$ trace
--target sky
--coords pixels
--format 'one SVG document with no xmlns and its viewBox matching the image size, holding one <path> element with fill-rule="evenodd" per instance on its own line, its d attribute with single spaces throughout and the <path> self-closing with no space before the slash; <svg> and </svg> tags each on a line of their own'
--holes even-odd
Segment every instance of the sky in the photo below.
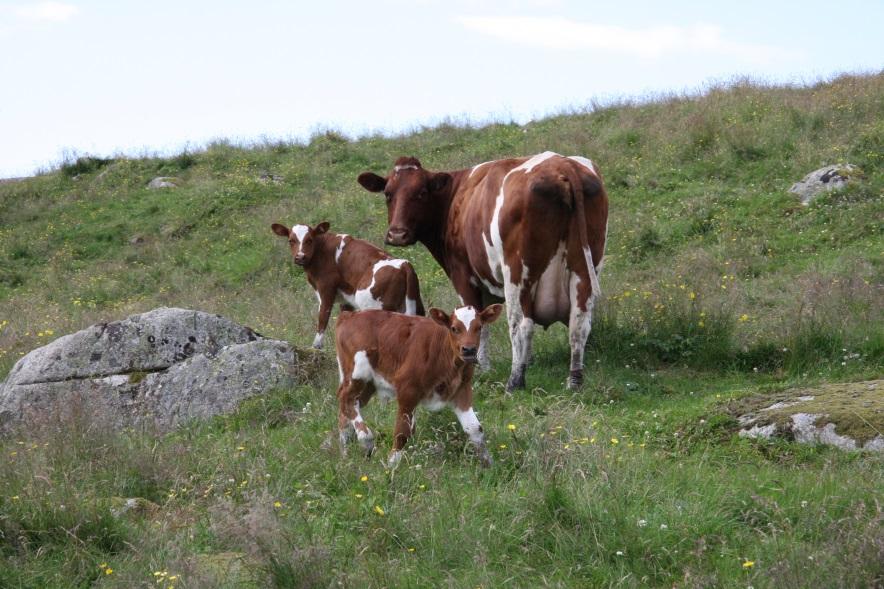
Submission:
<svg viewBox="0 0 884 589">
<path fill-rule="evenodd" d="M 249 1 L 155 0 L 150 2 L 81 0 L 0 2 L 0 177 L 22 176 L 56 165 L 67 155 L 167 154 L 222 138 L 245 143 L 270 139 L 302 139 L 331 128 L 354 137 L 374 132 L 397 133 L 451 119 L 456 122 L 523 121 L 600 102 L 678 92 L 699 92 L 713 84 L 746 76 L 772 83 L 808 84 L 844 72 L 881 72 L 884 66 L 884 0 L 838 2 L 751 0 L 741 2 L 510 0 Z"/>
</svg>

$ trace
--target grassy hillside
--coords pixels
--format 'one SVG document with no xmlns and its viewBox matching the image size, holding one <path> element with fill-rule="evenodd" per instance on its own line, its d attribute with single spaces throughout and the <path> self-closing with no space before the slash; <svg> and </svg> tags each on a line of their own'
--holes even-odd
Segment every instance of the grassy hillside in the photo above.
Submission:
<svg viewBox="0 0 884 589">
<path fill-rule="evenodd" d="M 302 387 L 255 401 L 234 416 L 158 438 L 145 432 L 109 433 L 88 419 L 44 427 L 0 443 L 0 587 L 87 586 L 213 586 L 218 554 L 241 553 L 245 569 L 274 586 L 622 586 L 755 587 L 880 586 L 884 581 L 883 459 L 737 438 L 724 402 L 760 391 L 881 376 L 884 361 L 884 198 L 884 75 L 841 78 L 809 88 L 779 88 L 739 83 L 698 96 L 605 107 L 530 123 L 424 129 L 402 137 L 349 140 L 330 131 L 304 144 L 276 143 L 244 148 L 222 143 L 171 158 L 82 158 L 50 173 L 0 187 L 0 378 L 28 350 L 85 326 L 163 305 L 197 308 L 224 314 L 270 336 L 309 346 L 314 329 L 316 299 L 269 224 L 330 221 L 333 229 L 380 243 L 387 223 L 383 199 L 362 190 L 354 180 L 364 169 L 385 173 L 399 155 L 417 155 L 429 169 L 454 169 L 496 158 L 550 151 L 589 156 L 603 171 L 611 198 L 608 251 L 587 363 L 587 385 L 578 393 L 566 392 L 567 336 L 562 325 L 537 334 L 527 393 L 503 396 L 510 354 L 503 322 L 495 327 L 492 371 L 477 379 L 478 410 L 497 455 L 495 469 L 479 470 L 451 414 L 421 415 L 413 449 L 395 473 L 353 453 L 345 459 L 321 445 L 335 424 L 334 369 Z M 839 161 L 858 165 L 863 173 L 850 188 L 802 207 L 786 189 L 810 170 Z M 453 308 L 456 295 L 442 272 L 422 247 L 394 250 L 415 262 L 428 305 Z M 124 520 L 109 515 L 112 498 L 136 496 L 159 503 L 159 510 Z M 392 409 L 372 404 L 365 418 L 390 440 Z M 158 175 L 178 177 L 179 189 L 147 190 L 147 182 Z"/>
</svg>

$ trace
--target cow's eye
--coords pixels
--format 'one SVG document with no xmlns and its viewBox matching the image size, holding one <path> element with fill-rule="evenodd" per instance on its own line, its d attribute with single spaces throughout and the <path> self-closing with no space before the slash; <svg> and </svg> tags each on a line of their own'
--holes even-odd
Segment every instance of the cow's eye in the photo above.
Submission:
<svg viewBox="0 0 884 589">
<path fill-rule="evenodd" d="M 460 328 L 456 326 L 452 326 L 452 328 L 451 329 L 454 334 L 459 334 L 461 333 L 461 329 Z"/>
</svg>

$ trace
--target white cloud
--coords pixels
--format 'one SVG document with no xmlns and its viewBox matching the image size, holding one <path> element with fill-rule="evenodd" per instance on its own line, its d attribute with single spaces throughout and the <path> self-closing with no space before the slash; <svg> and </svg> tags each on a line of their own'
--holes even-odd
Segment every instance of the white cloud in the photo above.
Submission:
<svg viewBox="0 0 884 589">
<path fill-rule="evenodd" d="M 561 50 L 595 49 L 630 55 L 642 58 L 657 58 L 669 53 L 684 52 L 705 52 L 738 56 L 755 61 L 760 61 L 791 56 L 795 54 L 779 47 L 736 42 L 724 38 L 720 26 L 705 24 L 699 24 L 685 27 L 675 26 L 658 26 L 631 29 L 617 26 L 603 25 L 557 17 L 458 17 L 459 22 L 468 29 L 514 43 Z"/>
<path fill-rule="evenodd" d="M 67 20 L 77 14 L 80 10 L 75 6 L 59 2 L 50 1 L 46 2 L 33 3 L 17 6 L 15 9 L 15 14 L 24 19 L 34 21 L 40 21 L 61 22 Z"/>
</svg>

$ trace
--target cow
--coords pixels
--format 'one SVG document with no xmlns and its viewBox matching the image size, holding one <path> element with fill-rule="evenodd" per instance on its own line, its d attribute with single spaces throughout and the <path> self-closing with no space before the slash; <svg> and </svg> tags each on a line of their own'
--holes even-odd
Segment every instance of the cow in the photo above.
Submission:
<svg viewBox="0 0 884 589">
<path fill-rule="evenodd" d="M 512 365 L 506 391 L 525 387 L 525 376 L 535 324 L 547 327 L 559 321 L 568 325 L 571 354 L 568 388 L 578 388 L 582 385 L 584 349 L 590 332 L 593 306 L 600 291 L 598 277 L 601 268 L 607 232 L 608 198 L 599 170 L 589 159 L 579 156 L 564 157 L 549 151 L 530 157 L 497 160 L 454 171 L 434 172 L 424 169 L 417 157 L 399 157 L 386 178 L 368 171 L 359 175 L 358 181 L 367 191 L 385 193 L 388 215 L 387 244 L 401 246 L 422 242 L 447 274 L 463 304 L 482 309 L 488 301 L 505 299 L 512 349 Z M 484 329 L 480 342 L 480 365 L 487 367 L 489 329 Z"/>
<path fill-rule="evenodd" d="M 290 228 L 276 222 L 271 227 L 275 234 L 288 239 L 295 264 L 304 268 L 308 282 L 314 290 L 319 302 L 319 312 L 317 329 L 313 344 L 315 349 L 322 349 L 324 336 L 335 300 L 341 300 L 343 309 L 384 309 L 412 315 L 425 315 L 416 272 L 407 260 L 393 258 L 382 250 L 367 242 L 344 234 L 329 233 L 329 222 L 322 222 L 312 229 L 309 225 L 297 224 Z"/>
<path fill-rule="evenodd" d="M 407 441 L 415 431 L 414 410 L 421 405 L 432 411 L 451 406 L 463 429 L 469 437 L 483 465 L 490 466 L 492 460 L 485 444 L 483 431 L 473 409 L 472 394 L 472 379 L 481 330 L 497 319 L 503 306 L 496 303 L 480 311 L 470 306 L 458 308 L 450 315 L 437 308 L 430 308 L 428 317 L 410 316 L 383 311 L 342 312 L 337 320 L 335 337 L 340 383 L 337 393 L 339 401 L 339 433 L 342 452 L 354 432 L 366 453 L 371 454 L 374 448 L 374 436 L 359 412 L 376 393 L 383 399 L 396 399 L 398 407 L 393 444 L 387 465 L 394 468 L 399 461 Z"/>
</svg>

